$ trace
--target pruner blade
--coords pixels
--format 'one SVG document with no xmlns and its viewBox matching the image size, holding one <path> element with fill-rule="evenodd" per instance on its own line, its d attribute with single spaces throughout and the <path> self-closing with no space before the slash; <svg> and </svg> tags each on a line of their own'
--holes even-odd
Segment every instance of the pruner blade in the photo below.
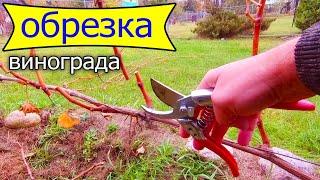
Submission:
<svg viewBox="0 0 320 180">
<path fill-rule="evenodd" d="M 211 101 L 211 97 L 212 91 L 203 89 L 204 90 L 197 90 L 193 91 L 190 95 L 186 96 L 171 88 L 156 80 L 151 79 L 151 84 L 154 92 L 161 101 L 168 105 L 172 107 L 173 109 L 169 111 L 159 111 L 143 106 L 142 107 L 147 113 L 155 117 L 167 119 L 187 119 L 194 118 L 194 111 L 196 106 L 199 105 L 203 106 L 204 105 L 212 105 Z"/>
<path fill-rule="evenodd" d="M 158 98 L 164 103 L 174 108 L 176 104 L 176 102 L 180 99 L 184 98 L 186 96 L 181 93 L 160 82 L 154 79 L 151 79 L 151 84 L 153 91 Z"/>
<path fill-rule="evenodd" d="M 142 107 L 145 112 L 155 117 L 163 119 L 175 119 L 180 118 L 181 115 L 178 110 L 175 109 L 167 111 L 160 111 L 152 109 L 142 105 L 141 107 Z"/>
</svg>

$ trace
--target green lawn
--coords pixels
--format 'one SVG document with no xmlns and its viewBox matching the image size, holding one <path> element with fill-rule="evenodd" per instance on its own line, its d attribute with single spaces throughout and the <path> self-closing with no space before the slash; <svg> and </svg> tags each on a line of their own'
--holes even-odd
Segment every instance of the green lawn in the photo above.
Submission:
<svg viewBox="0 0 320 180">
<path fill-rule="evenodd" d="M 192 33 L 192 30 L 196 27 L 195 23 L 188 22 L 184 22 L 182 23 L 178 23 L 172 26 L 169 26 L 168 30 L 168 34 L 169 32 L 171 38 L 187 39 L 191 39 L 196 37 L 196 34 Z"/>
<path fill-rule="evenodd" d="M 172 39 L 177 49 L 177 52 L 170 52 L 155 50 L 135 49 L 125 48 L 124 53 L 124 58 L 126 66 L 131 70 L 138 68 L 141 73 L 146 85 L 147 89 L 151 93 L 156 109 L 164 109 L 167 107 L 160 103 L 152 92 L 148 79 L 152 77 L 159 80 L 172 87 L 186 94 L 195 89 L 197 85 L 207 71 L 211 69 L 236 60 L 250 56 L 251 52 L 251 39 L 213 40 L 208 40 L 192 39 L 193 35 L 187 32 L 191 26 L 185 25 L 186 32 L 185 33 L 182 25 L 177 28 L 178 33 L 176 37 Z M 320 126 L 319 111 L 311 112 L 297 112 L 277 110 L 265 110 L 264 115 L 265 124 L 273 146 L 286 148 L 305 157 L 316 161 L 320 161 Z M 109 104 L 139 108 L 144 102 L 139 90 L 136 85 L 134 76 L 131 72 L 131 79 L 128 81 L 115 81 L 107 83 L 103 83 L 99 78 L 95 77 L 90 80 L 81 80 L 77 83 L 70 84 L 70 88 L 77 89 L 88 95 L 95 97 L 99 100 Z M 29 97 L 31 102 L 42 108 L 51 106 L 51 102 L 48 99 L 41 91 L 23 87 L 19 85 L 3 83 L 0 86 L 1 99 L 0 100 L 1 108 L 7 113 L 17 108 Z M 108 55 L 112 53 L 111 48 L 93 47 L 78 47 L 76 48 L 59 48 L 41 49 L 37 50 L 39 55 Z M 44 71 L 45 81 L 49 84 L 61 85 L 81 77 L 86 77 L 96 74 L 86 71 L 79 71 L 73 76 L 69 75 L 68 71 Z M 283 40 L 272 38 L 261 38 L 261 47 L 262 51 L 269 49 L 281 43 Z M 65 108 L 76 107 L 58 95 L 54 95 L 53 99 L 56 104 Z M 1 53 L 0 57 L 5 61 L 9 55 L 27 55 L 27 51 L 15 51 L 8 53 Z M 105 81 L 121 72 L 114 72 L 101 75 L 102 79 Z M 35 79 L 35 74 L 32 72 L 23 72 L 21 73 L 30 78 Z M 320 97 L 310 99 L 319 106 L 320 104 Z M 277 28 L 272 25 L 269 33 L 278 32 Z M 289 28 L 280 20 L 274 24 Z M 253 143 L 256 144 L 260 141 L 258 136 L 255 134 Z M 236 131 L 232 130 L 229 136 L 234 137 Z M 174 32 L 174 27 L 171 27 L 173 32 Z M 104 84 L 106 88 L 101 88 Z M 287 32 L 286 29 L 281 32 Z M 187 36 L 187 38 L 178 38 Z"/>
<path fill-rule="evenodd" d="M 262 32 L 262 35 L 275 36 L 284 36 L 298 34 L 302 32 L 297 28 L 294 26 L 292 26 L 293 18 L 293 16 L 278 16 L 280 17 L 275 17 L 277 18 L 276 21 L 274 21 L 268 30 L 264 32 Z"/>
<path fill-rule="evenodd" d="M 246 39 L 222 41 L 218 40 L 189 40 L 173 39 L 173 42 L 177 48 L 177 52 L 171 52 L 154 50 L 136 49 L 125 48 L 124 53 L 124 60 L 129 69 L 133 69 L 140 66 L 140 72 L 147 83 L 148 78 L 152 77 L 160 80 L 168 84 L 185 93 L 189 92 L 196 87 L 198 83 L 206 72 L 210 69 L 238 59 L 250 56 L 251 39 Z M 103 84 L 99 78 L 94 78 L 90 81 L 83 80 L 78 83 L 71 84 L 69 88 L 81 89 L 85 93 L 91 95 L 104 102 L 119 105 L 126 105 L 138 108 L 143 103 L 143 99 L 136 99 L 137 95 L 140 95 L 140 90 L 136 87 L 134 75 L 131 73 L 131 80 L 127 81 L 114 82 L 108 83 L 105 90 L 100 88 Z M 80 47 L 75 48 L 61 48 L 41 49 L 37 50 L 37 55 L 46 55 L 50 54 L 59 55 L 86 55 L 88 51 L 92 56 L 103 55 L 108 55 L 112 53 L 111 48 L 91 47 Z M 69 70 L 64 71 L 44 71 L 44 75 L 47 83 L 52 84 L 63 85 L 63 83 L 69 82 L 77 78 L 89 76 L 95 74 L 93 72 L 83 71 L 78 71 L 75 76 L 69 75 Z M 17 102 L 22 102 L 25 98 L 25 89 L 18 85 L 1 87 L 5 94 L 9 93 L 15 97 L 15 99 L 9 96 L 3 97 L 0 102 L 7 105 L 3 108 L 10 110 L 18 105 Z M 46 106 L 50 105 L 50 101 L 40 91 L 29 89 L 31 100 L 41 106 Z M 261 45 L 264 50 L 272 47 L 281 42 L 276 39 L 270 39 L 262 41 Z M 27 51 L 13 51 L 2 55 L 5 61 L 9 55 L 28 55 Z M 102 79 L 106 81 L 120 72 L 113 72 L 111 73 L 102 74 Z M 31 72 L 20 72 L 26 76 L 35 79 L 35 74 Z M 64 100 L 58 97 L 54 97 L 54 100 L 63 104 Z M 148 90 L 151 91 L 149 84 L 146 83 Z"/>
</svg>

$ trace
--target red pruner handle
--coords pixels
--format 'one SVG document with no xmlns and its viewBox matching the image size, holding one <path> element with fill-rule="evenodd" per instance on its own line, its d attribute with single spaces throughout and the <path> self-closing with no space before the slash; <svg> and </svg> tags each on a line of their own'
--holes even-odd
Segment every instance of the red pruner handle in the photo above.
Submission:
<svg viewBox="0 0 320 180">
<path fill-rule="evenodd" d="M 179 128 L 179 135 L 183 138 L 189 138 L 190 136 L 190 135 L 181 125 Z"/>
<path fill-rule="evenodd" d="M 222 144 L 218 144 L 212 141 L 207 139 L 208 140 L 200 140 L 196 139 L 198 140 L 194 140 L 194 145 L 197 144 L 202 145 L 215 153 L 225 161 L 229 167 L 233 176 L 236 177 L 240 176 L 239 175 L 239 169 L 236 161 L 232 155 Z"/>
<path fill-rule="evenodd" d="M 239 169 L 236 161 L 231 153 L 222 145 L 222 141 L 229 128 L 229 126 L 225 124 L 220 124 L 216 121 L 211 122 L 211 126 L 212 127 L 208 126 L 204 133 L 207 139 L 207 140 L 203 142 L 206 148 L 207 148 L 214 152 L 222 158 L 228 165 L 231 171 L 233 176 L 235 177 L 239 176 Z"/>
<path fill-rule="evenodd" d="M 194 139 L 193 142 L 193 146 L 196 150 L 200 150 L 206 147 L 207 148 L 215 153 L 225 161 L 229 167 L 231 171 L 233 176 L 235 177 L 239 176 L 239 169 L 236 161 L 230 152 L 222 145 L 222 141 L 224 136 L 229 128 L 229 125 L 221 125 L 216 121 L 213 119 L 209 119 L 207 118 L 211 118 L 209 114 L 211 112 L 207 112 L 207 116 L 207 117 L 206 125 L 202 132 L 205 138 L 201 139 Z M 188 138 L 190 136 L 188 132 L 182 127 L 180 127 L 180 131 L 179 132 L 180 136 L 184 138 Z M 200 115 L 198 114 L 202 115 L 204 109 L 199 108 L 195 110 L 195 114 Z M 213 109 L 209 107 L 209 111 L 213 111 Z"/>
<path fill-rule="evenodd" d="M 231 171 L 233 176 L 235 177 L 239 176 L 239 169 L 236 161 L 232 155 L 222 144 L 222 140 L 229 127 L 230 126 L 220 125 L 214 121 L 214 122 L 207 126 L 208 127 L 204 130 L 204 134 L 206 138 L 207 139 L 201 140 L 203 139 L 194 139 L 193 142 L 193 147 L 197 150 L 201 150 L 205 147 L 217 154 L 220 157 L 226 162 L 229 167 Z M 184 138 L 188 138 L 190 136 L 188 132 L 182 127 L 180 127 L 180 131 L 179 132 L 180 136 Z"/>
</svg>

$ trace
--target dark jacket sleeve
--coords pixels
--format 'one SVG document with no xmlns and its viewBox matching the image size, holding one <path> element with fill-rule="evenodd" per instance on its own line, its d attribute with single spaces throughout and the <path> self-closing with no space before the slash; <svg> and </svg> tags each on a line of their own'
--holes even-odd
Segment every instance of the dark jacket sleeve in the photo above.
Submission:
<svg viewBox="0 0 320 180">
<path fill-rule="evenodd" d="M 295 51 L 295 60 L 297 72 L 300 79 L 307 87 L 317 94 L 320 95 L 320 22 L 318 22 L 304 32 L 303 33 L 296 46 Z"/>
</svg>

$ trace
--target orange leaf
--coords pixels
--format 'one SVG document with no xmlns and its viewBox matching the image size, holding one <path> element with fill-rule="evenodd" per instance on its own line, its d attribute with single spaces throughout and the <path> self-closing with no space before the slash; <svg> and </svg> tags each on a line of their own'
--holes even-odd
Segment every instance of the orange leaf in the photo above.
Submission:
<svg viewBox="0 0 320 180">
<path fill-rule="evenodd" d="M 58 125 L 64 128 L 71 128 L 80 123 L 80 120 L 72 117 L 67 113 L 69 112 L 64 112 L 63 115 L 62 113 L 58 119 Z"/>
<path fill-rule="evenodd" d="M 20 111 L 23 111 L 25 114 L 30 113 L 38 113 L 36 114 L 40 113 L 40 110 L 34 105 L 28 102 L 26 102 L 21 106 Z"/>
</svg>

